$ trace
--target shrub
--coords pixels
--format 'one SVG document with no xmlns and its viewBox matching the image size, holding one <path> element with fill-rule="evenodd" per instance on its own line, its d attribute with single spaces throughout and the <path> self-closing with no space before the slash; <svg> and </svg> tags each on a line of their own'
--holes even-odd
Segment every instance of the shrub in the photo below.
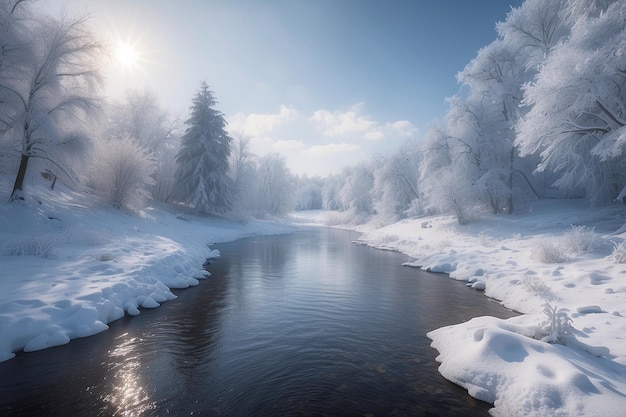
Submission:
<svg viewBox="0 0 626 417">
<path fill-rule="evenodd" d="M 5 253 L 10 256 L 35 256 L 43 258 L 50 258 L 56 255 L 55 249 L 56 243 L 52 238 L 42 237 L 33 237 L 33 238 L 26 240 L 11 242 L 5 244 Z"/>
<path fill-rule="evenodd" d="M 547 300 L 554 300 L 556 297 L 554 293 L 550 287 L 546 284 L 544 280 L 537 276 L 533 275 L 527 275 L 523 281 L 524 286 L 527 290 L 529 292 L 543 298 Z"/>
<path fill-rule="evenodd" d="M 599 246 L 601 239 L 598 234 L 595 233 L 594 228 L 589 228 L 586 226 L 572 226 L 571 230 L 563 236 L 563 245 L 567 251 L 573 254 L 581 254 L 592 251 Z"/>
<path fill-rule="evenodd" d="M 568 342 L 568 338 L 574 337 L 574 333 L 578 332 L 572 325 L 572 320 L 568 314 L 568 310 L 564 308 L 558 308 L 548 303 L 544 304 L 544 313 L 547 317 L 547 320 L 542 323 L 541 332 L 541 340 L 551 343 L 558 343 L 565 344 Z"/>
<path fill-rule="evenodd" d="M 536 247 L 532 249 L 532 256 L 539 261 L 543 263 L 561 263 L 566 261 L 567 257 L 565 256 L 561 247 L 550 240 L 544 239 L 539 240 Z"/>
<path fill-rule="evenodd" d="M 613 247 L 612 256 L 615 263 L 619 264 L 626 263 L 626 241 L 623 241 L 618 244 L 614 242 L 613 243 Z"/>
</svg>

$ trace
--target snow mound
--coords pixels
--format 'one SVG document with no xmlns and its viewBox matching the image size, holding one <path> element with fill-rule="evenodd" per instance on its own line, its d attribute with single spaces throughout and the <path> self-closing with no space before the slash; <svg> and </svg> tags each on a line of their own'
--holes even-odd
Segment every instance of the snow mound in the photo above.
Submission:
<svg viewBox="0 0 626 417">
<path fill-rule="evenodd" d="M 594 356 L 583 350 L 557 344 L 551 344 L 531 338 L 536 334 L 536 317 L 524 316 L 506 320 L 489 317 L 479 317 L 462 324 L 441 328 L 427 334 L 433 340 L 432 346 L 440 352 L 437 361 L 442 362 L 438 370 L 447 379 L 466 388 L 471 395 L 481 400 L 494 404 L 493 414 L 497 416 L 572 416 L 576 415 L 611 416 L 623 415 L 626 393 L 625 367 L 606 358 Z M 617 382 L 615 375 L 623 375 Z"/>
</svg>

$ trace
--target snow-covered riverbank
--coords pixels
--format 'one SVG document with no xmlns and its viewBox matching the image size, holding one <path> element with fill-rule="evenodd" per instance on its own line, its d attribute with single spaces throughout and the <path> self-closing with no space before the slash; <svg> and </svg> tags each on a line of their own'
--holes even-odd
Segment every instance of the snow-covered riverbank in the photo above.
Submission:
<svg viewBox="0 0 626 417">
<path fill-rule="evenodd" d="M 438 351 L 443 376 L 467 388 L 471 395 L 495 404 L 494 414 L 505 416 L 621 416 L 626 405 L 626 252 L 623 245 L 626 233 L 618 231 L 626 222 L 626 212 L 622 206 L 596 209 L 581 201 L 536 201 L 523 213 L 512 216 L 485 215 L 466 226 L 459 226 L 453 218 L 443 216 L 406 220 L 381 228 L 371 224 L 352 227 L 363 233 L 361 241 L 373 247 L 402 251 L 417 260 L 409 266 L 449 273 L 452 278 L 462 280 L 524 315 L 508 320 L 469 317 L 467 322 L 428 333 Z M 0 283 L 0 360 L 10 360 L 16 351 L 42 349 L 105 330 L 109 322 L 128 314 L 138 314 L 141 308 L 152 308 L 174 297 L 170 289 L 195 285 L 208 274 L 201 267 L 204 260 L 217 254 L 210 245 L 253 235 L 288 233 L 295 227 L 271 222 L 252 221 L 245 224 L 178 213 L 167 207 L 153 206 L 140 216 L 102 207 L 96 198 L 67 191 L 39 188 L 24 202 L 8 203 L 8 184 L 0 182 L 0 186 L 0 233 Z M 325 223 L 329 213 L 300 213 L 295 222 Z M 554 310 L 552 322 L 546 314 L 546 308 Z"/>
<path fill-rule="evenodd" d="M 616 416 L 626 414 L 626 293 L 626 252 L 621 244 L 626 237 L 619 229 L 626 223 L 626 211 L 622 205 L 605 208 L 592 208 L 583 201 L 546 200 L 532 203 L 520 215 L 484 215 L 467 226 L 461 226 L 451 217 L 436 217 L 405 220 L 382 228 L 366 225 L 352 227 L 363 233 L 361 241 L 373 247 L 400 251 L 416 259 L 412 266 L 450 274 L 452 278 L 465 281 L 524 315 L 508 320 L 469 317 L 467 322 L 431 332 L 432 346 L 439 351 L 440 371 L 445 377 L 464 387 L 475 397 L 495 404 L 493 414 L 501 416 Z M 301 215 L 299 221 L 323 223 L 329 218 L 323 213 Z M 545 308 L 552 308 L 555 313 L 551 322 L 545 312 Z M 565 344 L 541 341 L 560 338 Z"/>
<path fill-rule="evenodd" d="M 51 191 L 42 186 L 30 191 L 27 201 L 8 203 L 8 182 L 0 182 L 0 300 L 0 361 L 11 359 L 20 350 L 32 351 L 67 343 L 72 339 L 91 335 L 107 329 L 107 324 L 128 314 L 137 315 L 141 308 L 153 308 L 176 297 L 169 289 L 198 285 L 198 280 L 209 276 L 202 268 L 204 260 L 219 254 L 210 245 L 250 236 L 287 233 L 295 229 L 287 225 L 258 221 L 241 223 L 177 213 L 171 208 L 155 206 L 138 215 L 100 206 L 101 202 L 90 196 L 61 190 Z"/>
</svg>

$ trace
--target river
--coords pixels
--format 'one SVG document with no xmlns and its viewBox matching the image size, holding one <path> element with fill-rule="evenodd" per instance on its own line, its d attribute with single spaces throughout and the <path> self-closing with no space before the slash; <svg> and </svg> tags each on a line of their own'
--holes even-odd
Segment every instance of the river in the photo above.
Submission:
<svg viewBox="0 0 626 417">
<path fill-rule="evenodd" d="M 485 314 L 505 318 L 515 314 L 462 283 L 401 265 L 410 259 L 398 253 L 376 250 L 351 243 L 357 234 L 334 229 L 312 228 L 284 236 L 254 238 L 214 246 L 223 254 L 207 268 L 213 275 L 195 288 L 176 291 L 178 298 L 152 310 L 111 323 L 109 330 L 94 336 L 73 341 L 64 346 L 23 354 L 0 364 L 0 416 L 432 416 L 487 416 L 490 406 L 469 397 L 464 390 L 442 378 L 437 372 L 436 353 L 429 345 L 427 331 Z"/>
</svg>

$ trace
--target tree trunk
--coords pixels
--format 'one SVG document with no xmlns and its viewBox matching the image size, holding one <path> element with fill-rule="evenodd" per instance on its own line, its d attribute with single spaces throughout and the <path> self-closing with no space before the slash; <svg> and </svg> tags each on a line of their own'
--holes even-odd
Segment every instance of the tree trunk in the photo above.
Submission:
<svg viewBox="0 0 626 417">
<path fill-rule="evenodd" d="M 25 177 L 27 169 L 29 159 L 29 155 L 22 154 L 17 176 L 14 183 L 13 190 L 11 194 L 11 201 L 18 200 L 24 200 L 23 191 L 23 184 Z"/>
<path fill-rule="evenodd" d="M 513 186 L 514 160 L 515 154 L 515 147 L 512 147 L 510 154 L 510 174 L 508 180 L 508 187 L 507 210 L 507 214 L 513 214 L 514 210 L 513 203 L 514 205 Z"/>
</svg>

